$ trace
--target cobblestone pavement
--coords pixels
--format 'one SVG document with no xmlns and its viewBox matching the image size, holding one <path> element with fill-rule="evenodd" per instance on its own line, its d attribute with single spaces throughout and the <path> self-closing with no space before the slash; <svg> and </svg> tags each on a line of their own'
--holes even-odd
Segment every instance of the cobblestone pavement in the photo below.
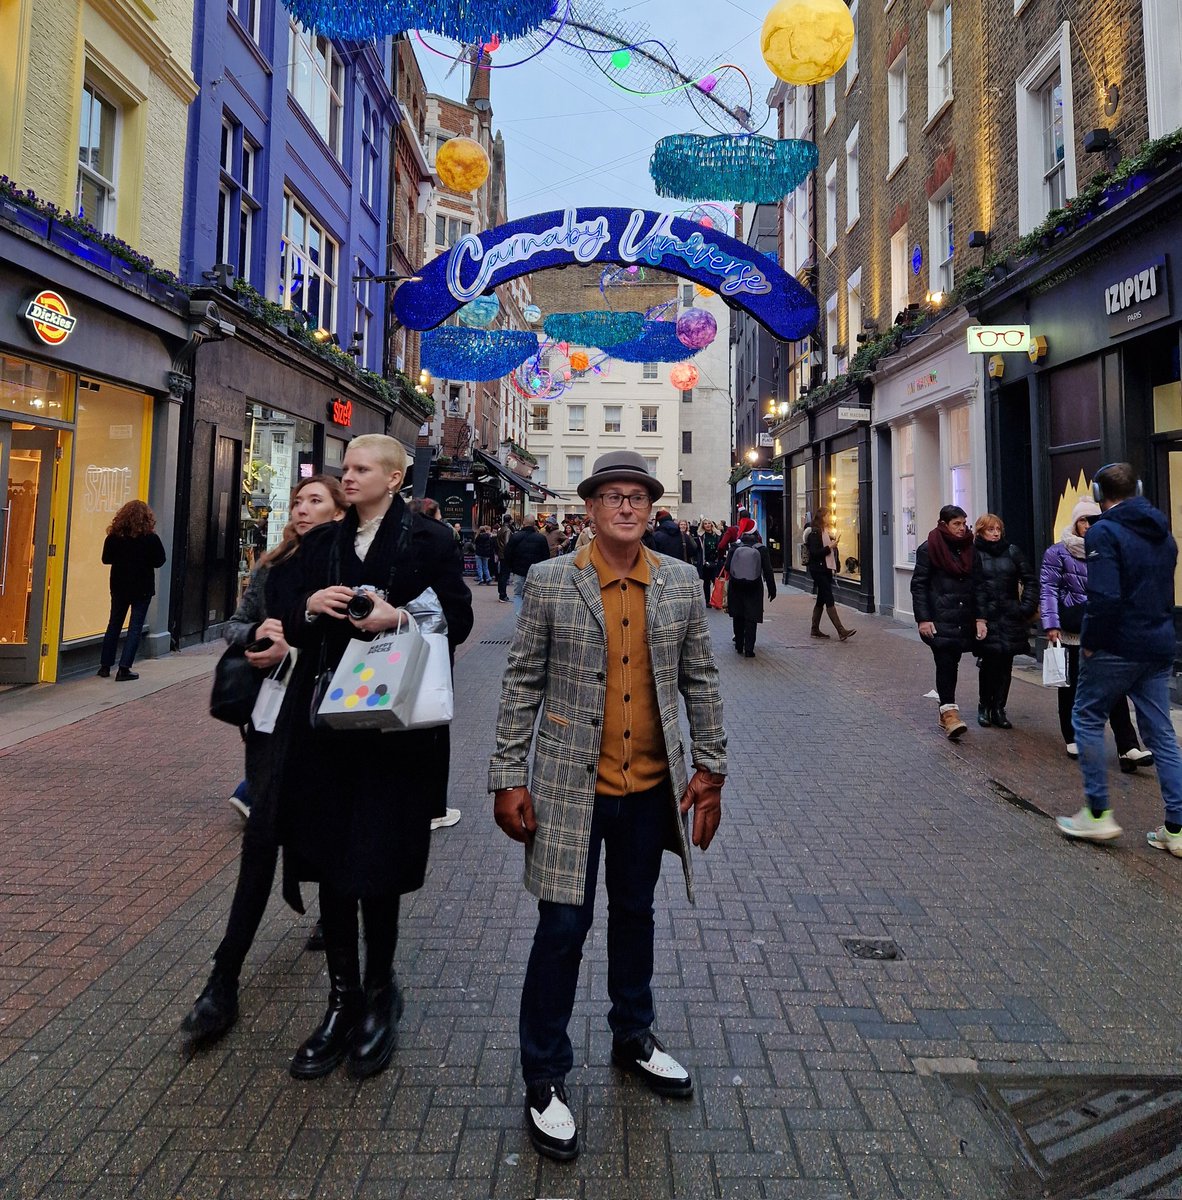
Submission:
<svg viewBox="0 0 1182 1200">
<path fill-rule="evenodd" d="M 851 614 L 860 635 L 847 645 L 808 638 L 808 599 L 789 593 L 771 605 L 753 661 L 732 654 L 726 617 L 711 613 L 732 746 L 722 828 L 708 855 L 697 855 L 698 905 L 690 907 L 672 861 L 658 889 L 658 1030 L 697 1077 L 691 1103 L 658 1100 L 608 1067 L 605 931 L 592 932 L 572 1030 L 577 1065 L 569 1081 L 585 1149 L 570 1166 L 539 1161 L 522 1130 L 515 1019 L 535 908 L 521 886 L 520 849 L 495 829 L 483 783 L 512 612 L 488 588 L 476 590 L 478 628 L 459 658 L 451 801 L 465 812 L 459 825 L 435 834 L 427 886 L 406 902 L 397 965 L 408 998 L 397 1055 L 386 1074 L 357 1086 L 340 1073 L 311 1084 L 288 1078 L 289 1054 L 321 1017 L 325 991 L 322 957 L 302 952 L 306 924 L 274 898 L 243 978 L 241 1021 L 221 1043 L 195 1054 L 176 1029 L 204 980 L 235 881 L 238 824 L 225 799 L 241 772 L 237 734 L 205 718 L 208 677 L 195 678 L 0 750 L 0 1197 L 389 1197 L 395 1200 L 623 1200 L 671 1197 L 1000 1197 L 1021 1191 L 1014 1160 L 993 1124 L 946 1079 L 982 1074 L 1170 1073 L 1180 1044 L 1176 934 L 1182 863 L 1144 845 L 1161 812 L 1152 772 L 1114 777 L 1114 803 L 1127 834 L 1111 849 L 1066 843 L 1043 814 L 1079 807 L 1078 773 L 1061 751 L 1050 692 L 1018 680 L 1009 706 L 1015 731 L 972 730 L 957 748 L 936 735 L 930 655 L 904 626 Z M 885 961 L 854 958 L 842 939 L 894 939 L 901 957 Z M 967 712 L 976 682 L 967 659 L 961 686 Z"/>
</svg>

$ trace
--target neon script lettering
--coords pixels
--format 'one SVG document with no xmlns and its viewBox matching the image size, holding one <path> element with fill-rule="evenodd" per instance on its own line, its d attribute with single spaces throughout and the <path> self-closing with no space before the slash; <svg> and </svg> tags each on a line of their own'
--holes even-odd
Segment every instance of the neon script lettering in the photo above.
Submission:
<svg viewBox="0 0 1182 1200">
<path fill-rule="evenodd" d="M 765 294 L 771 291 L 771 285 L 761 271 L 751 263 L 719 251 L 715 244 L 707 242 L 701 232 L 695 232 L 686 239 L 679 239 L 671 233 L 673 214 L 663 214 L 648 233 L 638 237 L 646 214 L 641 210 L 633 210 L 619 246 L 622 259 L 630 263 L 642 258 L 656 267 L 666 257 L 677 257 L 695 269 L 707 271 L 725 279 L 719 290 L 724 296 L 738 293 Z"/>
</svg>

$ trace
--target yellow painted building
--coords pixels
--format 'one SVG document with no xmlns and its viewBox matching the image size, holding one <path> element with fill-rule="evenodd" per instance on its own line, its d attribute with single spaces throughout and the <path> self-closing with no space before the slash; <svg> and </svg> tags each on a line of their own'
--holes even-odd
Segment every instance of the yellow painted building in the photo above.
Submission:
<svg viewBox="0 0 1182 1200">
<path fill-rule="evenodd" d="M 165 269 L 176 270 L 178 262 L 188 106 L 198 95 L 190 67 L 194 8 L 192 0 L 83 0 L 0 0 L 0 173 L 45 199 L 76 214 L 81 206 L 88 221 L 131 245 Z"/>
<path fill-rule="evenodd" d="M 0 508 L 0 683 L 52 682 L 64 674 L 92 671 L 100 659 L 105 631 L 118 634 L 126 618 L 110 616 L 109 569 L 102 561 L 104 538 L 115 514 L 129 499 L 148 500 L 171 557 L 187 347 L 196 344 L 188 295 L 112 254 L 106 245 L 27 200 L 28 191 L 127 244 L 165 270 L 178 269 L 188 113 L 198 91 L 190 69 L 194 0 L 0 0 L 0 171 L 16 188 L 0 187 Z M 169 651 L 170 571 L 156 572 L 156 595 L 140 626 L 142 657 Z"/>
</svg>

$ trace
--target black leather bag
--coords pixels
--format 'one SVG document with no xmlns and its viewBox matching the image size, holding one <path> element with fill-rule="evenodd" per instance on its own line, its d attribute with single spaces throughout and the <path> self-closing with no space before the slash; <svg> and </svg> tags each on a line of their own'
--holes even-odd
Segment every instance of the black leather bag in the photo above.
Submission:
<svg viewBox="0 0 1182 1200">
<path fill-rule="evenodd" d="M 210 699 L 210 714 L 213 718 L 237 726 L 242 726 L 248 723 L 257 700 L 265 673 L 255 668 L 246 660 L 244 646 L 230 645 L 219 660 L 214 673 L 214 681 Z"/>
</svg>

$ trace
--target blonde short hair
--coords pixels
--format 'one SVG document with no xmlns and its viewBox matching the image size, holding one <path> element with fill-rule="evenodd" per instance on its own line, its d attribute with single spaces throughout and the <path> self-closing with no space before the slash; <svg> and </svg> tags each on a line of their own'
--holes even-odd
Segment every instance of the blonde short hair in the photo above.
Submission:
<svg viewBox="0 0 1182 1200">
<path fill-rule="evenodd" d="M 364 434 L 354 438 L 347 444 L 346 453 L 351 449 L 363 450 L 373 455 L 388 474 L 398 472 L 405 478 L 407 467 L 407 453 L 401 442 L 394 438 L 380 434 Z"/>
<path fill-rule="evenodd" d="M 995 526 L 999 529 L 1002 537 L 1005 537 L 1005 528 L 1003 520 L 997 514 L 987 513 L 979 517 L 974 524 L 974 534 L 977 536 L 981 535 L 984 531 Z"/>
</svg>

